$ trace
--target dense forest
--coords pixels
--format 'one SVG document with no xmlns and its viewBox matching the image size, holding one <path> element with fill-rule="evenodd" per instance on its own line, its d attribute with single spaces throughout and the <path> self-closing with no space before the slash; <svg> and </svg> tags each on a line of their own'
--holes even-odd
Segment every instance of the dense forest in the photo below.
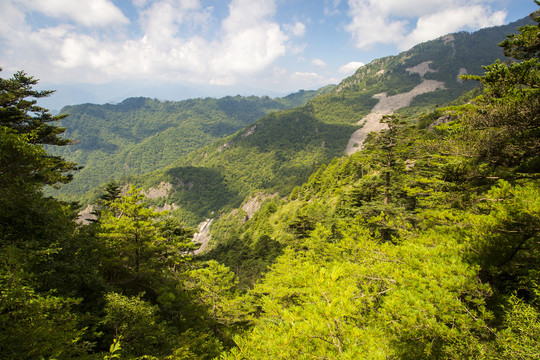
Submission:
<svg viewBox="0 0 540 360">
<path fill-rule="evenodd" d="M 525 25 L 499 45 L 511 60 L 484 66 L 485 74 L 463 76 L 482 87 L 452 104 L 425 112 L 399 113 L 382 118 L 388 129 L 368 135 L 362 151 L 321 164 L 305 183 L 290 188 L 280 187 L 281 196 L 269 197 L 250 219 L 239 209 L 220 217 L 212 227 L 216 245 L 203 255 L 194 256 L 193 230 L 167 212 L 147 208 L 141 188 L 122 189 L 115 181 L 102 188 L 92 222 L 83 225 L 75 222 L 80 205 L 44 195 L 44 188 L 69 183 L 78 165 L 46 150 L 51 146 L 66 147 L 70 142 L 57 123 L 66 115 L 53 116 L 35 102 L 52 92 L 34 90 L 37 80 L 22 71 L 0 81 L 0 358 L 13 359 L 421 359 L 536 359 L 540 357 L 540 272 L 538 268 L 540 248 L 540 14 L 536 12 L 534 25 Z M 285 112 L 296 117 L 307 116 L 316 102 Z M 279 141 L 257 146 L 279 147 Z M 169 171 L 202 171 L 175 167 Z"/>
</svg>

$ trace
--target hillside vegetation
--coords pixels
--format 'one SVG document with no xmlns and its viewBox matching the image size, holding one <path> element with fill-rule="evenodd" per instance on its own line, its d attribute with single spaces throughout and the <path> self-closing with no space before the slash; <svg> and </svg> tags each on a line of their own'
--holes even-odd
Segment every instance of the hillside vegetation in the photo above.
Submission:
<svg viewBox="0 0 540 360">
<path fill-rule="evenodd" d="M 318 114 L 333 115 L 323 107 L 330 95 L 323 95 L 296 109 L 268 115 L 207 149 L 207 157 L 192 153 L 188 159 L 213 164 L 173 166 L 153 174 L 170 176 L 151 190 L 109 182 L 99 193 L 94 222 L 77 224 L 78 206 L 44 195 L 43 188 L 68 183 L 77 164 L 47 153 L 46 146 L 67 146 L 69 142 L 55 122 L 63 119 L 36 105 L 36 100 L 51 93 L 32 90 L 38 81 L 22 72 L 0 81 L 0 359 L 303 359 L 538 359 L 540 352 L 540 103 L 540 12 L 534 13 L 535 25 L 524 26 L 500 44 L 512 61 L 487 65 L 483 74 L 467 76 L 483 86 L 464 101 L 416 115 L 392 114 L 381 119 L 386 128 L 367 136 L 362 150 L 321 165 L 288 193 L 293 184 L 279 184 L 277 175 L 265 186 L 282 194 L 278 196 L 257 195 L 264 202 L 258 212 L 249 206 L 228 212 L 211 223 L 215 242 L 205 254 L 194 256 L 193 231 L 168 212 L 147 207 L 147 201 L 164 201 L 167 197 L 186 196 L 204 180 L 212 198 L 223 193 L 222 207 L 230 206 L 229 196 L 240 198 L 247 180 L 239 176 L 236 185 L 221 166 L 211 158 L 248 149 L 262 162 L 251 169 L 265 169 L 270 159 L 263 154 L 290 156 L 282 147 L 297 145 L 291 135 L 265 142 L 256 133 L 275 133 L 274 123 L 284 126 L 299 118 L 297 125 L 311 135 L 299 140 L 298 150 L 322 148 L 310 161 L 313 166 L 326 155 L 317 134 L 331 135 L 330 127 L 352 126 L 356 119 L 322 121 Z M 215 205 L 193 197 L 185 200 L 206 209 L 190 214 L 203 215 Z M 341 88 L 344 99 L 358 93 Z"/>
<path fill-rule="evenodd" d="M 398 115 L 384 118 L 388 129 L 369 136 L 364 150 L 346 158 L 337 158 L 311 175 L 309 181 L 294 190 L 287 199 L 269 199 L 252 219 L 246 220 L 242 213 L 233 213 L 216 224 L 214 233 L 221 243 L 205 256 L 223 262 L 239 276 L 240 286 L 249 290 L 256 313 L 251 331 L 235 337 L 236 345 L 224 359 L 313 358 L 357 359 L 361 358 L 438 359 L 534 359 L 540 355 L 539 273 L 537 268 L 540 252 L 540 88 L 538 43 L 519 45 L 528 36 L 519 36 L 504 44 L 506 52 L 524 61 L 507 65 L 496 63 L 487 67 L 485 75 L 471 78 L 482 81 L 484 93 L 466 105 L 443 108 L 418 118 L 415 126 Z M 521 28 L 523 34 L 540 34 L 538 26 Z"/>
</svg>

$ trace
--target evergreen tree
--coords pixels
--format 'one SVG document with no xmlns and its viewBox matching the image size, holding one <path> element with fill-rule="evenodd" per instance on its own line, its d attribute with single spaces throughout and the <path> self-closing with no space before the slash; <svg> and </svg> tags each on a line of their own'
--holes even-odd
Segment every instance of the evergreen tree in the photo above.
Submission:
<svg viewBox="0 0 540 360">
<path fill-rule="evenodd" d="M 39 81 L 19 70 L 12 78 L 6 79 L 0 78 L 0 126 L 8 128 L 23 136 L 28 143 L 34 145 L 54 145 L 63 146 L 71 143 L 71 141 L 60 136 L 66 129 L 52 124 L 68 115 L 54 116 L 46 109 L 37 105 L 37 100 L 50 95 L 54 91 L 37 91 L 32 89 Z M 54 186 L 57 182 L 65 183 L 70 181 L 72 177 L 65 174 L 66 171 L 75 170 L 75 164 L 65 161 L 62 157 L 47 155 L 42 155 L 47 157 L 46 170 L 39 173 L 41 183 Z"/>
<path fill-rule="evenodd" d="M 56 358 L 66 359 L 84 355 L 88 347 L 81 339 L 84 332 L 80 324 L 80 318 L 74 309 L 80 301 L 66 296 L 65 292 L 59 293 L 56 286 L 64 281 L 56 281 L 59 277 L 65 280 L 70 274 L 60 274 L 54 259 L 61 254 L 71 241 L 75 230 L 74 211 L 70 205 L 42 196 L 42 186 L 67 182 L 71 177 L 64 172 L 74 169 L 74 164 L 65 161 L 61 158 L 48 155 L 43 145 L 67 145 L 69 141 L 58 136 L 65 130 L 50 124 L 62 117 L 53 117 L 47 110 L 36 105 L 36 99 L 50 95 L 50 91 L 36 91 L 31 88 L 38 82 L 22 72 L 17 72 L 12 79 L 0 79 L 0 309 L 0 357 L 12 359 Z"/>
</svg>

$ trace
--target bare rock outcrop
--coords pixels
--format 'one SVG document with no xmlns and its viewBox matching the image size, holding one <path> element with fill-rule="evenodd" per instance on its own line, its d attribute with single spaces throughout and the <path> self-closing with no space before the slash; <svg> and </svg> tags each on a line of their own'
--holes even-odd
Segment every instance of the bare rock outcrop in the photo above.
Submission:
<svg viewBox="0 0 540 360">
<path fill-rule="evenodd" d="M 364 141 L 368 133 L 375 131 L 379 131 L 387 128 L 386 124 L 379 122 L 386 115 L 391 115 L 397 110 L 404 107 L 409 106 L 413 99 L 419 95 L 445 88 L 445 84 L 439 81 L 422 79 L 422 82 L 410 91 L 405 93 L 388 96 L 385 92 L 372 96 L 380 101 L 372 108 L 371 113 L 360 120 L 357 125 L 364 125 L 352 134 L 345 150 L 348 156 L 362 149 Z M 418 74 L 423 78 L 427 72 L 436 72 L 428 66 L 433 62 L 427 61 L 405 70 L 408 72 Z"/>
</svg>

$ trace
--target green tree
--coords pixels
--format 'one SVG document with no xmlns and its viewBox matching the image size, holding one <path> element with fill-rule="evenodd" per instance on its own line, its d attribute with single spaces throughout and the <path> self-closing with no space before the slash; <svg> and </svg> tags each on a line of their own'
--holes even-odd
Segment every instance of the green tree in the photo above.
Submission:
<svg viewBox="0 0 540 360">
<path fill-rule="evenodd" d="M 75 299 L 58 296 L 36 291 L 34 283 L 20 264 L 27 260 L 27 253 L 13 247 L 2 247 L 0 254 L 0 359 L 28 359 L 45 358 L 68 359 L 83 355 L 88 350 L 89 346 L 80 340 L 84 332 L 79 326 L 79 320 L 73 309 L 80 301 Z"/>
<path fill-rule="evenodd" d="M 380 244 L 371 237 L 367 228 L 357 225 L 353 220 L 337 222 L 328 227 L 319 225 L 305 241 L 304 251 L 288 248 L 253 292 L 261 311 L 252 330 L 235 338 L 237 345 L 225 358 L 248 359 L 310 359 L 314 358 L 365 359 L 401 358 L 405 359 L 438 358 L 479 358 L 490 349 L 483 341 L 491 333 L 487 323 L 491 315 L 485 308 L 484 298 L 490 293 L 489 286 L 479 283 L 477 269 L 458 255 L 466 247 L 451 236 L 429 232 L 395 245 L 388 242 Z"/>
<path fill-rule="evenodd" d="M 146 207 L 143 202 L 144 196 L 140 189 L 131 186 L 127 194 L 108 202 L 106 207 L 102 210 L 99 237 L 103 239 L 110 252 L 108 262 L 111 269 L 110 276 L 117 277 L 122 273 L 133 281 L 137 278 L 152 274 L 156 269 L 153 265 L 154 259 L 161 250 L 164 239 L 159 233 L 159 218 L 163 216 L 164 212 L 156 212 Z M 114 281 L 126 281 L 126 279 L 110 279 Z"/>
<path fill-rule="evenodd" d="M 538 24 L 534 25 L 527 25 L 519 28 L 520 34 L 514 34 L 508 35 L 506 39 L 498 45 L 504 48 L 504 55 L 517 59 L 521 59 L 540 58 L 540 11 L 537 11 L 531 14 L 531 18 Z M 534 0 L 536 4 L 540 6 L 540 0 Z"/>
<path fill-rule="evenodd" d="M 230 325 L 240 321 L 245 320 L 239 310 L 238 296 L 236 296 L 235 290 L 238 280 L 232 272 L 225 266 L 214 260 L 209 260 L 203 266 L 190 272 L 187 286 L 195 291 L 197 299 L 208 308 L 209 317 L 213 322 L 224 325 Z"/>
<path fill-rule="evenodd" d="M 461 135 L 463 141 L 468 144 L 468 156 L 472 156 L 477 162 L 484 164 L 483 176 L 511 178 L 521 173 L 540 173 L 540 112 L 540 63 L 538 57 L 538 49 L 540 42 L 540 28 L 538 24 L 518 28 L 521 34 L 511 35 L 500 44 L 507 55 L 512 56 L 522 61 L 505 64 L 498 62 L 483 68 L 487 71 L 481 76 L 464 76 L 464 78 L 480 81 L 484 87 L 484 93 L 471 104 L 465 107 L 465 115 L 462 121 L 465 128 Z M 532 17 L 536 22 L 540 21 L 540 12 L 537 11 Z"/>
<path fill-rule="evenodd" d="M 64 172 L 74 169 L 74 164 L 65 161 L 59 157 L 50 156 L 44 149 L 44 145 L 67 145 L 69 141 L 58 136 L 65 130 L 50 124 L 62 117 L 53 117 L 47 110 L 36 105 L 36 99 L 50 95 L 51 91 L 36 91 L 31 88 L 38 82 L 22 72 L 18 72 L 10 79 L 0 79 L 0 305 L 1 338 L 0 351 L 3 357 L 25 359 L 45 357 L 62 359 L 83 355 L 88 348 L 81 339 L 84 333 L 80 327 L 80 319 L 75 309 L 81 300 L 70 298 L 72 291 L 56 285 L 64 284 L 71 274 L 61 273 L 59 264 L 54 261 L 69 245 L 75 230 L 74 207 L 42 195 L 43 186 L 67 182 L 71 177 Z"/>
<path fill-rule="evenodd" d="M 71 143 L 71 141 L 60 136 L 66 129 L 50 124 L 61 119 L 68 115 L 54 116 L 46 109 L 37 105 L 37 99 L 49 96 L 54 92 L 49 90 L 37 91 L 32 88 L 39 81 L 19 70 L 12 78 L 6 79 L 0 78 L 0 126 L 8 128 L 22 135 L 29 144 L 36 145 L 56 145 L 63 146 Z M 58 156 L 42 155 L 47 157 L 47 171 L 42 171 L 40 180 L 45 184 L 52 185 L 59 182 L 64 183 L 69 182 L 72 177 L 65 174 L 66 171 L 75 170 L 75 164 L 67 161 Z"/>
<path fill-rule="evenodd" d="M 178 344 L 180 338 L 173 327 L 171 327 L 164 321 L 160 317 L 159 307 L 151 304 L 144 300 L 139 296 L 125 296 L 114 292 L 106 294 L 105 298 L 106 304 L 104 309 L 105 315 L 103 319 L 103 323 L 106 328 L 110 329 L 110 333 L 114 335 L 114 339 L 121 337 L 122 352 L 130 358 L 145 356 L 163 356 L 170 355 Z"/>
</svg>

